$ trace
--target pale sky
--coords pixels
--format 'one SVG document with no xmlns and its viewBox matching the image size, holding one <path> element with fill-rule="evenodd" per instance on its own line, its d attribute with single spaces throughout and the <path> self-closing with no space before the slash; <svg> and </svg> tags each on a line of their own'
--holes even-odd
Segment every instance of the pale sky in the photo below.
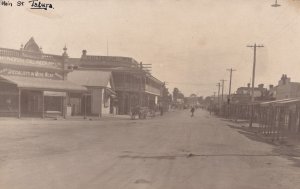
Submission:
<svg viewBox="0 0 300 189">
<path fill-rule="evenodd" d="M 278 0 L 280 7 L 270 7 L 276 0 L 98 0 L 77 1 L 69 0 L 62 1 L 42 0 L 53 4 L 55 10 L 30 10 L 28 2 L 26 7 L 4 7 L 0 5 L 0 47 L 19 49 L 21 44 L 25 44 L 32 35 L 38 44 L 42 46 L 45 53 L 60 54 L 66 43 L 70 57 L 80 57 L 83 48 L 91 55 L 107 55 L 107 42 L 110 56 L 125 56 L 132 57 L 146 64 L 152 64 L 152 74 L 159 79 L 167 82 L 170 93 L 176 86 L 187 96 L 194 93 L 200 96 L 207 96 L 217 92 L 216 84 L 221 79 L 226 79 L 224 91 L 228 93 L 229 72 L 225 70 L 232 67 L 237 70 L 233 74 L 233 93 L 239 86 L 245 86 L 251 80 L 253 56 L 253 49 L 245 47 L 255 43 L 264 45 L 264 48 L 259 48 L 257 52 L 257 59 L 256 86 L 260 83 L 276 85 L 282 74 L 286 74 L 294 81 L 300 81 L 300 11 L 300 1 L 294 0 Z"/>
</svg>

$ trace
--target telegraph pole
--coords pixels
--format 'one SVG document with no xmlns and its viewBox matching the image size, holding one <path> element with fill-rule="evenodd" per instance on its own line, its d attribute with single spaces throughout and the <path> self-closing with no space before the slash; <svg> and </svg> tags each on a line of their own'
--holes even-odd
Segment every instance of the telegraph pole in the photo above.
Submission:
<svg viewBox="0 0 300 189">
<path fill-rule="evenodd" d="M 220 104 L 220 83 L 217 83 L 218 89 L 218 108 Z"/>
<path fill-rule="evenodd" d="M 231 98 L 231 91 L 232 77 L 232 72 L 235 71 L 237 70 L 235 70 L 231 68 L 226 70 L 230 71 L 230 78 L 229 89 L 228 102 L 229 105 Z"/>
<path fill-rule="evenodd" d="M 222 81 L 222 97 L 221 100 L 222 98 L 222 102 L 223 104 L 223 100 L 224 86 L 224 81 L 227 81 L 223 79 L 219 81 Z"/>
<path fill-rule="evenodd" d="M 214 92 L 214 99 L 213 97 L 215 103 L 216 92 Z"/>
<path fill-rule="evenodd" d="M 254 92 L 255 76 L 256 60 L 256 52 L 257 48 L 261 48 L 265 46 L 261 45 L 257 45 L 256 43 L 253 45 L 248 45 L 247 47 L 253 48 L 254 52 L 253 63 L 252 78 L 252 82 L 251 99 L 251 113 L 250 118 L 249 127 L 252 127 L 253 120 L 254 108 L 254 104 L 253 106 L 254 100 Z"/>
<path fill-rule="evenodd" d="M 231 103 L 230 105 L 231 101 L 231 91 L 232 77 L 232 72 L 235 71 L 237 71 L 232 68 L 226 70 L 230 72 L 229 90 L 228 99 L 227 98 L 228 107 L 228 111 L 227 109 L 228 113 L 227 114 L 229 118 L 231 115 Z"/>
</svg>

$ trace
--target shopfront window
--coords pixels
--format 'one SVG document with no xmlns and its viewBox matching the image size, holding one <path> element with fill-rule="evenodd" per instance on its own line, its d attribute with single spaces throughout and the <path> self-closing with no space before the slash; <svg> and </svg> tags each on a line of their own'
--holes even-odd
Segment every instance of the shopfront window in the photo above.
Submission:
<svg viewBox="0 0 300 189">
<path fill-rule="evenodd" d="M 106 108 L 110 106 L 110 99 L 109 101 L 110 97 L 109 94 L 105 89 L 104 91 L 104 107 L 106 107 Z"/>
<path fill-rule="evenodd" d="M 11 113 L 14 112 L 18 112 L 18 94 L 0 94 L 0 112 L 7 112 Z"/>
<path fill-rule="evenodd" d="M 44 98 L 45 104 L 45 109 L 46 113 L 48 111 L 57 111 L 61 112 L 62 110 L 62 97 L 52 96 L 45 96 L 45 100 Z"/>
</svg>

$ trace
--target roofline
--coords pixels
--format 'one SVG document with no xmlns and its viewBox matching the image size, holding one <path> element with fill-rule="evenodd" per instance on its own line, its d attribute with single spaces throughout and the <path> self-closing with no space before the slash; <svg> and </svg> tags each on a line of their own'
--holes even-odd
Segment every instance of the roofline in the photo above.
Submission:
<svg viewBox="0 0 300 189">
<path fill-rule="evenodd" d="M 58 57 L 62 57 L 62 55 L 53 54 L 45 53 L 44 52 L 40 53 L 30 51 L 24 50 L 15 49 L 7 48 L 0 47 L 0 50 L 6 50 L 18 52 L 26 52 L 39 55 L 41 54 L 44 55 L 49 55 Z"/>
<path fill-rule="evenodd" d="M 80 67 L 77 69 L 75 70 L 100 70 L 104 71 L 117 72 L 122 72 L 135 73 L 146 74 L 143 70 L 135 69 L 133 69 L 127 68 L 123 70 L 119 70 L 114 68 L 90 68 Z"/>
<path fill-rule="evenodd" d="M 161 81 L 152 75 L 150 74 L 149 76 L 153 79 L 160 83 L 160 84 L 164 84 L 165 83 Z"/>
</svg>

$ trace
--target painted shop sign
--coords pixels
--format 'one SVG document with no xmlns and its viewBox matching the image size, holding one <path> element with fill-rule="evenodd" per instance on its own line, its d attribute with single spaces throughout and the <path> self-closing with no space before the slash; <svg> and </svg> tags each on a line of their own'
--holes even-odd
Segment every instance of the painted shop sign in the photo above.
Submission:
<svg viewBox="0 0 300 189">
<path fill-rule="evenodd" d="M 31 71 L 18 70 L 7 68 L 4 68 L 0 69 L 0 74 L 3 75 L 11 75 L 15 76 L 32 77 L 41 78 L 58 79 L 63 79 L 62 75 L 58 73 L 54 72 L 55 73 L 49 72 Z"/>
<path fill-rule="evenodd" d="M 10 64 L 14 64 L 27 66 L 31 65 L 32 66 L 40 66 L 47 67 L 62 68 L 62 63 L 60 62 L 56 62 L 44 60 L 39 60 L 24 58 L 13 57 L 5 56 L 0 56 L 0 63 Z"/>
</svg>

